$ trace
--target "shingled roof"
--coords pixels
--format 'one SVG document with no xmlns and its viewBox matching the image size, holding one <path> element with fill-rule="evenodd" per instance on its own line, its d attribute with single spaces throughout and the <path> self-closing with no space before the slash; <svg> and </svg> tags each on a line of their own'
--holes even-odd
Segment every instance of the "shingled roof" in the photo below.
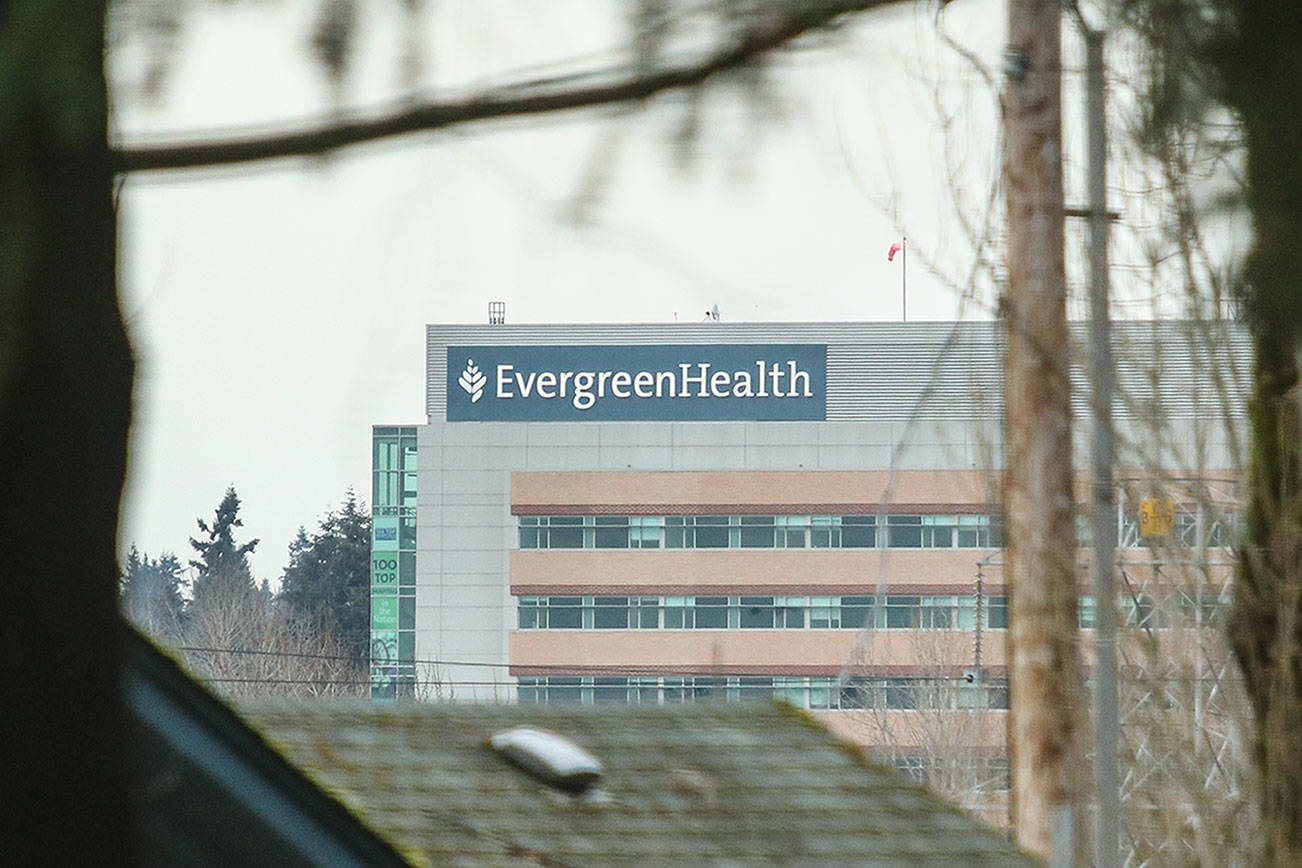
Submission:
<svg viewBox="0 0 1302 868">
<path fill-rule="evenodd" d="M 245 706 L 246 718 L 322 787 L 338 797 L 407 855 L 421 854 L 433 865 L 732 865 L 736 864 L 865 865 L 1038 865 L 999 835 L 888 768 L 870 764 L 806 715 L 781 704 L 699 704 L 670 708 L 417 705 L 387 707 L 295 703 Z M 539 727 L 563 735 L 595 755 L 606 768 L 597 792 L 571 798 L 524 773 L 485 746 L 488 736 L 518 724 Z"/>
</svg>

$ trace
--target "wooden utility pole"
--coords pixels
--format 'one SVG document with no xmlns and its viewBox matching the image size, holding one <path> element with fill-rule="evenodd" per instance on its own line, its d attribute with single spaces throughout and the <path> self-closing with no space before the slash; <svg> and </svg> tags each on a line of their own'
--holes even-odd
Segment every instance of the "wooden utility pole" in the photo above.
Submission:
<svg viewBox="0 0 1302 868">
<path fill-rule="evenodd" d="M 1060 2 L 1056 0 L 1009 0 L 1009 47 L 1003 102 L 1008 221 L 1008 272 L 1004 308 L 1006 334 L 1004 492 L 1007 532 L 1005 578 L 1009 588 L 1008 658 L 1011 698 L 1009 729 L 1014 831 L 1020 845 L 1056 865 L 1087 864 L 1088 845 L 1084 813 L 1089 776 L 1085 765 L 1083 679 L 1078 647 L 1077 598 L 1069 363 L 1064 256 L 1064 210 L 1061 162 L 1061 111 Z"/>
</svg>

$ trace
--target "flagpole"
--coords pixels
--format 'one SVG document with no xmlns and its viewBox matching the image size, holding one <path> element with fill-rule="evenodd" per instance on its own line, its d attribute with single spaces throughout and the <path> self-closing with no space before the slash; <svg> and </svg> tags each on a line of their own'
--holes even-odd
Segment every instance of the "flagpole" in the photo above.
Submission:
<svg viewBox="0 0 1302 868">
<path fill-rule="evenodd" d="M 901 245 L 902 263 L 902 321 L 907 323 L 907 236 L 903 236 Z"/>
</svg>

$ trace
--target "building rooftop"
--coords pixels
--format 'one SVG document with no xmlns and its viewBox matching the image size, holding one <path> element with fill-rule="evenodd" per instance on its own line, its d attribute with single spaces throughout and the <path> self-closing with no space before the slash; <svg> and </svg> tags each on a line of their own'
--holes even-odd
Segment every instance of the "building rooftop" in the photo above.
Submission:
<svg viewBox="0 0 1302 868">
<path fill-rule="evenodd" d="M 578 708 L 452 705 L 376 706 L 297 703 L 247 706 L 242 711 L 271 743 L 406 854 L 439 865 L 799 864 L 804 865 L 1038 865 L 994 830 L 975 821 L 892 770 L 868 762 L 809 717 L 782 704 Z M 522 771 L 486 746 L 492 734 L 522 724 L 564 735 L 601 761 L 605 777 L 586 795 L 570 797 Z"/>
</svg>

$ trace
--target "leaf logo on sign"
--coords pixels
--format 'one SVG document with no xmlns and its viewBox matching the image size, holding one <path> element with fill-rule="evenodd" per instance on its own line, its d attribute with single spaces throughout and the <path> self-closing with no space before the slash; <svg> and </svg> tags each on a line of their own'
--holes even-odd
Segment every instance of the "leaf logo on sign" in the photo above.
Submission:
<svg viewBox="0 0 1302 868">
<path fill-rule="evenodd" d="M 486 378 L 485 374 L 474 364 L 473 359 L 468 359 L 466 367 L 458 379 L 459 384 L 469 395 L 472 404 L 478 401 L 482 396 Z"/>
</svg>

